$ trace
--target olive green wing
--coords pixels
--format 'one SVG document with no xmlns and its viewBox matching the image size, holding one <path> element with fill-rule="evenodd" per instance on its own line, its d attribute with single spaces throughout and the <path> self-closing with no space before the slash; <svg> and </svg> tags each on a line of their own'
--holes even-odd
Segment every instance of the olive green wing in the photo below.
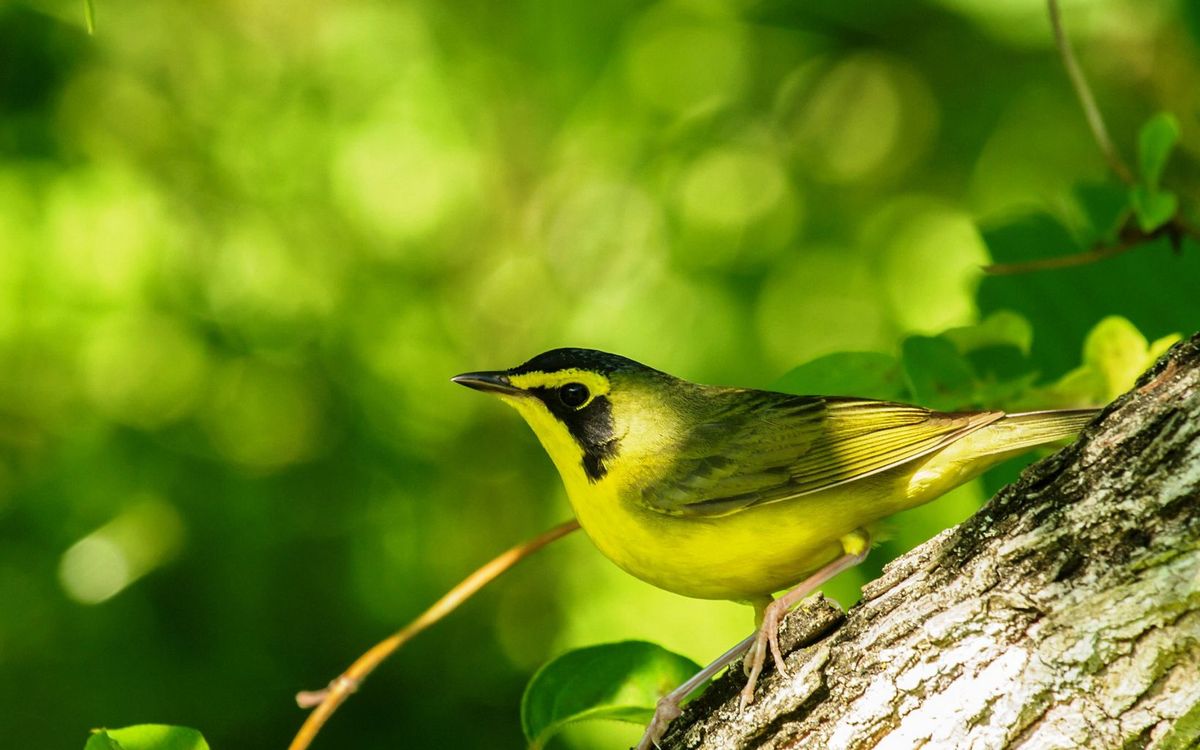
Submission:
<svg viewBox="0 0 1200 750">
<path fill-rule="evenodd" d="M 646 487 L 640 496 L 644 505 L 665 514 L 700 517 L 723 516 L 751 507 L 817 492 L 868 477 L 938 450 L 966 434 L 1003 417 L 1003 412 L 941 413 L 905 404 L 846 398 L 792 397 L 766 392 L 744 391 L 729 395 L 726 404 L 709 415 L 684 440 L 666 476 Z"/>
</svg>

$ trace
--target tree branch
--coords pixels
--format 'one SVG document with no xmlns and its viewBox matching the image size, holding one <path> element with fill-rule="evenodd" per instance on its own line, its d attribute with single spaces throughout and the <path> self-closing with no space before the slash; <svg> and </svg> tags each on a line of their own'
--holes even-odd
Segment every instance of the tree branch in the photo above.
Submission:
<svg viewBox="0 0 1200 750">
<path fill-rule="evenodd" d="M 758 702 L 738 716 L 737 693 L 743 679 L 736 666 L 686 709 L 663 744 L 668 749 L 817 747 L 852 750 L 895 748 L 1186 748 L 1200 737 L 1200 337 L 1175 346 L 1131 391 L 1106 409 L 1076 443 L 1028 469 L 1017 483 L 1002 490 L 974 517 L 891 563 L 864 591 L 864 599 L 843 617 L 820 597 L 788 616 L 784 642 L 791 679 L 772 674 L 761 684 Z"/>
<path fill-rule="evenodd" d="M 1142 230 L 1130 215 L 1119 232 L 1117 244 L 1109 246 L 1097 245 L 1085 251 L 1064 255 L 1012 263 L 997 263 L 983 266 L 984 273 L 991 275 L 1012 275 L 1086 265 L 1118 255 L 1163 237 L 1167 238 L 1176 252 L 1180 251 L 1185 237 L 1200 241 L 1200 232 L 1178 217 L 1149 232 Z"/>
<path fill-rule="evenodd" d="M 1062 26 L 1060 9 L 1057 0 L 1047 0 L 1047 6 L 1056 45 L 1071 83 L 1077 95 L 1094 138 L 1113 172 L 1125 183 L 1132 185 L 1135 180 L 1130 170 L 1124 163 L 1110 138 L 1102 116 L 1096 104 L 1094 97 L 1075 55 L 1071 44 Z"/>
<path fill-rule="evenodd" d="M 1148 238 L 1139 237 L 1120 242 L 1111 246 L 1098 246 L 1085 251 L 1064 255 L 1013 263 L 995 263 L 984 266 L 983 271 L 990 275 L 1013 275 L 1087 265 L 1124 253 L 1146 242 Z"/>
<path fill-rule="evenodd" d="M 411 639 L 452 612 L 486 585 L 527 557 L 554 541 L 580 528 L 576 520 L 572 519 L 506 551 L 475 571 L 436 602 L 416 619 L 360 656 L 353 664 L 321 690 L 301 692 L 295 697 L 299 707 L 313 709 L 289 745 L 289 750 L 307 750 L 328 719 L 380 664 Z"/>
</svg>

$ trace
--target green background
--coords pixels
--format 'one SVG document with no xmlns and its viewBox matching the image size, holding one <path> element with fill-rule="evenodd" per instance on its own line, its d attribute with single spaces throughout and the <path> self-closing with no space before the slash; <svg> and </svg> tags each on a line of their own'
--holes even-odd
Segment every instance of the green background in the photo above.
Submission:
<svg viewBox="0 0 1200 750">
<path fill-rule="evenodd" d="M 11 747 L 81 747 L 89 727 L 161 722 L 199 727 L 216 749 L 283 747 L 303 718 L 291 696 L 319 686 L 496 552 L 569 516 L 557 475 L 515 413 L 447 381 L 455 372 L 511 366 L 551 346 L 606 348 L 694 380 L 764 387 L 797 364 L 842 349 L 897 353 L 903 337 L 969 324 L 995 309 L 1017 309 L 1034 323 L 1033 358 L 1044 381 L 1078 365 L 1084 333 L 1106 314 L 1124 314 L 1149 337 L 1192 332 L 1200 319 L 1200 267 L 1194 245 L 1174 254 L 1164 241 L 1087 268 L 982 280 L 989 251 L 1061 256 L 1088 244 L 1079 186 L 1108 179 L 1055 51 L 1040 0 L 669 2 L 145 2 L 95 0 L 96 35 L 86 35 L 83 3 L 48 0 L 0 4 L 0 744 Z M 625 577 L 578 535 L 545 551 L 386 663 L 329 724 L 316 747 L 520 747 L 519 692 L 538 664 L 568 648 L 627 638 L 649 639 L 704 663 L 751 629 L 748 607 L 678 598 Z M 1179 117 L 1183 139 L 1163 178 L 1190 211 L 1199 197 L 1197 4 L 1138 0 L 1067 0 L 1063 14 L 1119 148 L 1132 160 L 1139 125 L 1160 109 Z M 975 484 L 904 519 L 870 568 L 974 510 L 985 493 Z M 570 730 L 560 746 L 596 749 L 634 740 L 636 728 L 601 725 Z M 854 579 L 834 589 L 849 603 Z"/>
</svg>

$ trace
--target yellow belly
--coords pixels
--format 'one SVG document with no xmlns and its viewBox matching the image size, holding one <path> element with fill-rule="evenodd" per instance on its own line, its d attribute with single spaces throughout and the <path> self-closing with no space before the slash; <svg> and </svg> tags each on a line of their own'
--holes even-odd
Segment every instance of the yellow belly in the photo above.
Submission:
<svg viewBox="0 0 1200 750">
<path fill-rule="evenodd" d="M 808 495 L 751 508 L 720 517 L 698 518 L 665 515 L 617 497 L 615 487 L 576 485 L 568 490 L 578 520 L 600 551 L 628 573 L 665 590 L 695 598 L 753 601 L 790 587 L 843 554 L 841 538 L 900 511 L 930 501 L 975 476 L 1009 454 L 994 454 L 981 458 L 967 445 L 955 445 L 941 453 L 862 480 Z"/>
<path fill-rule="evenodd" d="M 864 514 L 864 503 L 880 507 L 862 497 L 863 488 L 845 486 L 785 502 L 761 506 L 718 518 L 690 518 L 666 515 L 611 498 L 592 497 L 588 502 L 574 504 L 578 519 L 599 550 L 625 571 L 657 587 L 690 597 L 750 601 L 789 587 L 843 553 L 840 538 L 891 512 Z M 880 497 L 892 494 L 880 486 Z"/>
</svg>

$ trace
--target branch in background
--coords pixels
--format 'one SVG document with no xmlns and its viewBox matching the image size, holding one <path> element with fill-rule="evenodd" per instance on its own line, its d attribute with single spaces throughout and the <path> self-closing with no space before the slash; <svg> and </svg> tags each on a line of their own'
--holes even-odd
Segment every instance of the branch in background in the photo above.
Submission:
<svg viewBox="0 0 1200 750">
<path fill-rule="evenodd" d="M 1015 263 L 1005 263 L 991 264 L 983 267 L 984 272 L 990 275 L 1011 275 L 1085 265 L 1118 255 L 1132 249 L 1142 242 L 1144 238 L 1131 239 L 1110 247 L 1099 247 L 1083 252 L 1067 255 Z"/>
<path fill-rule="evenodd" d="M 1111 246 L 1097 246 L 1084 252 L 1020 262 L 990 264 L 983 267 L 983 271 L 990 275 L 1010 275 L 1072 267 L 1089 264 L 1118 255 L 1133 249 L 1142 244 L 1164 237 L 1168 238 L 1173 249 L 1177 252 L 1181 249 L 1183 238 L 1188 237 L 1200 241 L 1200 233 L 1177 217 L 1166 224 L 1150 232 L 1142 231 L 1132 219 L 1119 231 L 1119 242 Z"/>
<path fill-rule="evenodd" d="M 346 670 L 322 690 L 301 692 L 295 697 L 301 708 L 315 707 L 289 745 L 289 750 L 306 750 L 329 718 L 337 709 L 361 684 L 371 672 L 405 643 L 452 612 L 464 602 L 493 580 L 548 544 L 578 529 L 579 523 L 574 519 L 557 526 L 528 541 L 513 547 L 475 571 L 407 626 L 373 647 L 361 656 Z"/>
<path fill-rule="evenodd" d="M 1096 104 L 1094 97 L 1062 26 L 1060 10 L 1057 0 L 1046 0 L 1056 45 L 1059 51 L 1072 86 L 1075 90 L 1094 138 L 1113 172 L 1127 184 L 1132 185 L 1136 182 L 1132 173 L 1124 163 L 1111 140 L 1102 116 Z"/>
</svg>

